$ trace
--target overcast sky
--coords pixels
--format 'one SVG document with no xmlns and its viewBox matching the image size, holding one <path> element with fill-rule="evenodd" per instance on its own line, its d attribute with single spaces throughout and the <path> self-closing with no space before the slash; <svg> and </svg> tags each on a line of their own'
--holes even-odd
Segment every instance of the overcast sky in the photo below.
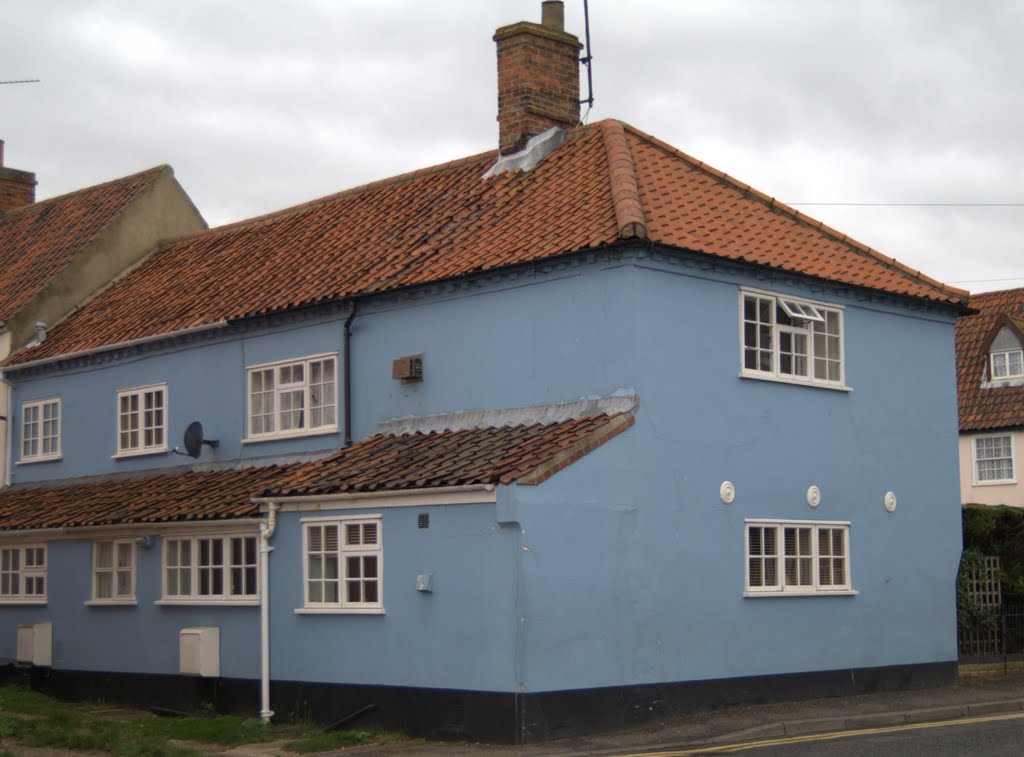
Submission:
<svg viewBox="0 0 1024 757">
<path fill-rule="evenodd" d="M 0 80 L 41 79 L 40 84 L 0 85 L 0 138 L 6 141 L 5 166 L 37 172 L 40 199 L 168 162 L 211 226 L 247 218 L 378 179 L 491 149 L 497 144 L 494 29 L 509 22 L 541 20 L 538 0 L 5 0 L 0 28 Z M 595 104 L 587 119 L 619 118 L 788 203 L 985 204 L 989 207 L 799 205 L 801 210 L 933 277 L 976 291 L 1024 286 L 1024 88 L 1023 1 L 1008 0 L 589 0 Z M 584 37 L 583 0 L 566 0 L 566 30 Z"/>
</svg>

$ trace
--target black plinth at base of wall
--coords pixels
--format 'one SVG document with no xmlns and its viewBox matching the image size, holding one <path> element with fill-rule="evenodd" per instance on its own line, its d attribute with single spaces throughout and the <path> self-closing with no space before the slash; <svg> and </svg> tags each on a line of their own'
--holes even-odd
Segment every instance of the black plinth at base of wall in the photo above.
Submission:
<svg viewBox="0 0 1024 757">
<path fill-rule="evenodd" d="M 951 662 L 711 680 L 533 693 L 506 693 L 397 687 L 274 681 L 270 692 L 276 720 L 308 719 L 329 725 L 365 708 L 369 709 L 351 725 L 398 730 L 420 737 L 520 744 L 594 733 L 660 721 L 673 716 L 731 705 L 783 701 L 951 685 L 957 682 L 957 662 Z M 8 667 L 0 678 L 27 682 L 34 689 L 64 700 L 100 700 L 120 704 L 188 712 L 207 710 L 256 717 L 259 711 L 259 684 L 254 680 L 40 669 L 27 671 Z"/>
</svg>

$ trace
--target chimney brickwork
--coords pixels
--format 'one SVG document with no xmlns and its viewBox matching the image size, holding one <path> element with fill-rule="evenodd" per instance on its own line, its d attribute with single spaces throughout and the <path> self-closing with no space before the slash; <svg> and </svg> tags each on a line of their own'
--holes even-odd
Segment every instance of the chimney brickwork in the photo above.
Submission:
<svg viewBox="0 0 1024 757">
<path fill-rule="evenodd" d="M 564 31 L 562 3 L 549 1 L 543 4 L 543 24 L 523 22 L 499 28 L 493 37 L 497 45 L 499 149 L 502 155 L 513 153 L 523 148 L 529 138 L 554 126 L 571 128 L 577 125 L 580 117 L 579 86 L 579 56 L 581 45 L 577 37 Z"/>
<path fill-rule="evenodd" d="M 34 203 L 35 197 L 36 178 L 34 173 L 3 167 L 3 141 L 0 139 L 0 213 L 16 209 Z"/>
</svg>

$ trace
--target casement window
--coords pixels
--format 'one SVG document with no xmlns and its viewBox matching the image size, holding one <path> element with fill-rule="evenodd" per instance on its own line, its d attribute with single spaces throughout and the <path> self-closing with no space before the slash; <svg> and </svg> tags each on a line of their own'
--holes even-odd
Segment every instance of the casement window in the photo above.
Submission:
<svg viewBox="0 0 1024 757">
<path fill-rule="evenodd" d="M 199 536 L 183 538 L 165 538 L 163 559 L 164 571 L 164 584 L 163 599 L 169 601 L 206 601 L 229 602 L 254 600 L 258 598 L 258 564 L 257 537 L 252 535 L 231 536 Z"/>
<path fill-rule="evenodd" d="M 135 547 L 134 540 L 114 540 L 110 541 L 94 541 L 93 546 L 93 583 L 92 600 L 102 602 L 133 602 L 135 598 Z"/>
<path fill-rule="evenodd" d="M 836 307 L 762 292 L 743 290 L 741 294 L 742 352 L 741 376 L 838 387 L 844 386 L 842 309 Z"/>
<path fill-rule="evenodd" d="M 975 436 L 973 440 L 974 474 L 976 484 L 1015 483 L 1014 456 L 1014 441 L 1011 434 L 998 434 L 994 435 Z"/>
<path fill-rule="evenodd" d="M 306 608 L 334 610 L 345 612 L 380 612 L 382 608 L 382 538 L 380 517 L 353 516 L 334 520 L 317 520 L 304 521 L 304 602 Z"/>
<path fill-rule="evenodd" d="M 130 455 L 167 451 L 166 433 L 167 415 L 167 384 L 161 384 L 120 391 L 117 395 L 118 429 L 117 446 L 117 455 Z"/>
<path fill-rule="evenodd" d="M 46 601 L 47 566 L 46 547 L 42 545 L 14 546 L 0 547 L 0 601 Z"/>
<path fill-rule="evenodd" d="M 849 523 L 841 522 L 788 521 L 759 521 L 747 520 L 745 524 L 746 582 L 746 594 L 798 594 L 851 593 L 849 554 Z"/>
<path fill-rule="evenodd" d="M 60 438 L 61 434 L 61 402 L 59 398 L 41 400 L 22 403 L 21 448 L 20 460 L 24 462 L 60 459 L 61 454 Z"/>
<path fill-rule="evenodd" d="M 1024 350 L 1018 349 L 990 351 L 990 378 L 994 380 L 1018 378 L 1024 378 Z"/>
<path fill-rule="evenodd" d="M 336 356 L 330 355 L 268 365 L 255 366 L 248 369 L 248 439 L 272 438 L 333 431 L 337 429 Z"/>
</svg>

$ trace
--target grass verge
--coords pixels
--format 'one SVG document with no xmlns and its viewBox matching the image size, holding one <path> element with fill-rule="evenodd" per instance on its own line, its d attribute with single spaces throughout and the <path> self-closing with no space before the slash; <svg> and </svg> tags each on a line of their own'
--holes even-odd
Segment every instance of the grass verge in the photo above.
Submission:
<svg viewBox="0 0 1024 757">
<path fill-rule="evenodd" d="M 363 731 L 328 732 L 311 724 L 267 725 L 258 719 L 219 715 L 173 718 L 158 717 L 140 711 L 114 710 L 101 705 L 64 703 L 38 693 L 13 687 L 0 687 L 0 738 L 13 739 L 24 746 L 103 751 L 125 757 L 191 757 L 202 754 L 199 745 L 214 744 L 227 748 L 249 743 L 284 741 L 283 749 L 298 753 L 309 753 L 374 742 L 399 740 L 400 736 Z M 195 743 L 194 749 L 181 742 Z"/>
</svg>

